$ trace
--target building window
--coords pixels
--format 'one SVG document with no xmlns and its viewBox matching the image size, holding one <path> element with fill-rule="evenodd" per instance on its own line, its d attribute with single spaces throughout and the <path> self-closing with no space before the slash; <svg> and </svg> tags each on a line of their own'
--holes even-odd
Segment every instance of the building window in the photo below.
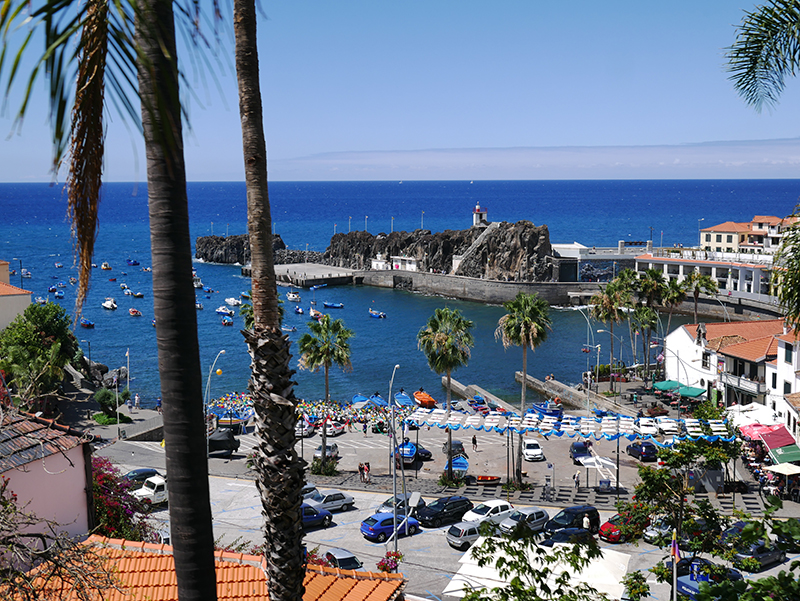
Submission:
<svg viewBox="0 0 800 601">
<path fill-rule="evenodd" d="M 777 373 L 772 373 L 772 382 L 771 387 L 773 390 L 777 389 Z"/>
<path fill-rule="evenodd" d="M 784 381 L 783 393 L 784 395 L 791 394 L 791 383 L 787 381 Z"/>
<path fill-rule="evenodd" d="M 792 363 L 793 346 L 791 344 L 787 344 L 785 348 L 785 362 L 790 363 Z"/>
<path fill-rule="evenodd" d="M 722 236 L 721 234 L 717 234 L 716 237 L 716 241 L 717 243 L 721 243 L 722 241 Z"/>
<path fill-rule="evenodd" d="M 733 236 L 731 235 L 727 235 L 726 238 L 727 243 L 732 243 L 733 241 Z"/>
<path fill-rule="evenodd" d="M 706 352 L 703 352 L 702 359 L 702 367 L 705 369 L 709 369 L 710 365 L 710 353 Z"/>
<path fill-rule="evenodd" d="M 706 242 L 711 242 L 711 234 L 706 234 L 705 237 Z"/>
</svg>

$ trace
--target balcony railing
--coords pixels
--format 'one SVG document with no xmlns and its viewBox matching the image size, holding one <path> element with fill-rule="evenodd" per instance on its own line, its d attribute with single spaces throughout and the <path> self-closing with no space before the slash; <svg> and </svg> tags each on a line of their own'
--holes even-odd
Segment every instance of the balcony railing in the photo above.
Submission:
<svg viewBox="0 0 800 601">
<path fill-rule="evenodd" d="M 757 382 L 749 379 L 743 376 L 736 376 L 732 374 L 724 372 L 720 374 L 722 382 L 727 386 L 733 387 L 753 395 L 762 395 L 767 393 L 767 385 L 763 382 Z"/>
</svg>

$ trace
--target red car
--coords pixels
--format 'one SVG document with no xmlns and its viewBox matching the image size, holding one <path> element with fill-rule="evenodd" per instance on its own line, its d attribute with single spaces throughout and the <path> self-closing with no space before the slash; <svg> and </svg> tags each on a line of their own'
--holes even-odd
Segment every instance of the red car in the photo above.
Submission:
<svg viewBox="0 0 800 601">
<path fill-rule="evenodd" d="M 617 513 L 601 526 L 598 535 L 603 540 L 614 543 L 620 543 L 625 542 L 626 538 L 622 531 L 622 527 L 629 524 L 633 518 L 629 516 L 623 516 Z M 645 527 L 650 524 L 648 519 L 647 523 L 642 525 Z"/>
</svg>

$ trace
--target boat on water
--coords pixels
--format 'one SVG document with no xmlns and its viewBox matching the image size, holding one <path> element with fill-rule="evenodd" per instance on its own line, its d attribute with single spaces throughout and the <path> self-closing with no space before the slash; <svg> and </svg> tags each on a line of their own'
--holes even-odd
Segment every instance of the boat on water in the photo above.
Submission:
<svg viewBox="0 0 800 601">
<path fill-rule="evenodd" d="M 140 264 L 140 262 L 136 260 L 132 259 L 126 259 L 126 261 L 127 265 L 132 266 L 139 266 Z"/>
<path fill-rule="evenodd" d="M 48 293 L 55 293 L 57 290 L 56 286 L 54 285 L 48 287 Z"/>
<path fill-rule="evenodd" d="M 251 298 L 251 294 L 248 292 L 243 291 L 243 292 L 240 293 L 241 298 L 248 300 L 252 299 Z"/>
<path fill-rule="evenodd" d="M 81 327 L 87 328 L 90 329 L 95 327 L 95 323 L 91 321 L 84 317 L 82 317 L 79 322 Z"/>
<path fill-rule="evenodd" d="M 200 277 L 195 274 L 194 276 L 193 274 L 193 284 L 194 288 L 198 289 L 202 289 L 205 287 L 204 286 Z"/>
<path fill-rule="evenodd" d="M 116 277 L 112 278 L 108 278 L 110 279 L 108 281 L 112 282 L 116 282 Z"/>
<path fill-rule="evenodd" d="M 133 291 L 129 288 L 125 288 L 123 291 L 124 296 L 125 295 L 132 296 L 134 295 Z"/>
<path fill-rule="evenodd" d="M 281 329 L 286 332 L 296 332 L 297 330 L 298 329 L 294 326 L 289 327 L 287 326 L 282 326 Z"/>
<path fill-rule="evenodd" d="M 30 278 L 32 277 L 32 273 L 27 269 L 26 268 L 22 268 L 20 274 L 22 278 Z"/>
<path fill-rule="evenodd" d="M 144 294 L 140 292 L 132 292 L 131 296 L 132 295 L 135 298 L 143 298 L 144 296 Z"/>
<path fill-rule="evenodd" d="M 63 268 L 63 263 L 57 262 L 55 262 L 55 268 Z"/>
<path fill-rule="evenodd" d="M 132 316 L 137 317 L 142 316 L 142 314 L 140 310 L 135 308 L 129 308 L 129 314 Z"/>
<path fill-rule="evenodd" d="M 561 417 L 563 416 L 563 407 L 558 399 L 541 404 L 531 403 L 531 410 L 544 416 Z"/>
<path fill-rule="evenodd" d="M 43 305 L 47 303 L 47 300 L 43 297 L 40 296 L 35 298 L 35 302 L 38 304 Z"/>
<path fill-rule="evenodd" d="M 304 314 L 304 310 L 299 306 L 295 306 L 294 311 L 297 314 Z"/>
<path fill-rule="evenodd" d="M 398 453 L 402 460 L 405 465 L 413 464 L 416 458 L 417 448 L 415 444 L 411 442 L 409 438 L 404 438 L 404 442 L 398 446 Z"/>
<path fill-rule="evenodd" d="M 57 299 L 59 300 L 64 298 L 65 297 L 65 293 L 61 290 L 57 290 L 54 295 L 55 299 Z"/>
<path fill-rule="evenodd" d="M 234 311 L 223 305 L 217 308 L 216 311 L 217 314 L 222 315 L 228 317 L 232 317 L 235 313 Z"/>
<path fill-rule="evenodd" d="M 431 409 L 436 407 L 436 402 L 434 398 L 430 395 L 422 390 L 420 390 L 413 393 L 414 399 L 419 406 L 423 408 Z"/>
<path fill-rule="evenodd" d="M 324 302 L 323 303 L 323 307 L 326 308 L 333 308 L 340 309 L 344 308 L 344 307 L 343 303 L 339 302 L 330 302 L 326 301 Z"/>
<path fill-rule="evenodd" d="M 64 288 L 66 287 L 66 283 L 62 281 L 58 281 L 56 285 L 58 288 Z"/>
<path fill-rule="evenodd" d="M 225 326 L 233 326 L 233 320 L 232 318 L 228 316 L 224 316 L 221 321 L 222 325 Z"/>
<path fill-rule="evenodd" d="M 101 269 L 104 270 L 110 270 L 112 269 L 109 263 L 104 261 L 104 262 L 101 263 Z"/>
<path fill-rule="evenodd" d="M 115 310 L 117 309 L 117 305 L 114 298 L 109 297 L 105 299 L 105 300 L 101 305 L 104 309 L 111 310 Z"/>
<path fill-rule="evenodd" d="M 240 306 L 242 303 L 242 301 L 234 297 L 230 297 L 225 299 L 226 304 L 230 306 Z"/>
<path fill-rule="evenodd" d="M 77 282 L 78 281 L 77 278 L 70 276 L 69 278 L 69 282 L 71 285 L 75 285 Z"/>
<path fill-rule="evenodd" d="M 301 298 L 300 294 L 292 290 L 286 294 L 287 301 L 292 302 L 301 302 Z"/>
<path fill-rule="evenodd" d="M 196 302 L 195 304 L 196 310 L 203 310 L 203 304 L 199 302 Z"/>
<path fill-rule="evenodd" d="M 125 290 L 128 289 L 128 285 L 125 283 L 120 283 L 120 288 L 121 290 Z"/>
<path fill-rule="evenodd" d="M 324 314 L 321 312 L 312 307 L 311 307 L 309 312 L 310 318 L 318 320 L 322 318 Z"/>
<path fill-rule="evenodd" d="M 386 314 L 383 312 L 377 311 L 370 308 L 369 313 L 370 317 L 377 318 L 386 318 Z"/>
</svg>

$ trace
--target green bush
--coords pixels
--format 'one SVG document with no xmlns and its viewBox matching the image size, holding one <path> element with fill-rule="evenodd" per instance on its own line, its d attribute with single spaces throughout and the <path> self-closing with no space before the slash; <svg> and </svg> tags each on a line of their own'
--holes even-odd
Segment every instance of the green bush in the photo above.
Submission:
<svg viewBox="0 0 800 601">
<path fill-rule="evenodd" d="M 336 461 L 331 459 L 325 462 L 324 467 L 321 458 L 314 458 L 312 461 L 310 470 L 313 475 L 333 476 L 338 475 L 338 471 Z"/>
<path fill-rule="evenodd" d="M 100 425 L 117 425 L 117 419 L 115 415 L 110 416 L 104 413 L 97 413 L 93 415 L 93 419 Z M 133 423 L 133 421 L 128 415 L 120 414 L 119 423 Z"/>
<path fill-rule="evenodd" d="M 452 481 L 447 478 L 447 472 L 445 472 L 439 477 L 438 484 L 441 486 L 455 488 L 459 488 L 466 484 L 466 479 L 454 477 Z"/>
</svg>

